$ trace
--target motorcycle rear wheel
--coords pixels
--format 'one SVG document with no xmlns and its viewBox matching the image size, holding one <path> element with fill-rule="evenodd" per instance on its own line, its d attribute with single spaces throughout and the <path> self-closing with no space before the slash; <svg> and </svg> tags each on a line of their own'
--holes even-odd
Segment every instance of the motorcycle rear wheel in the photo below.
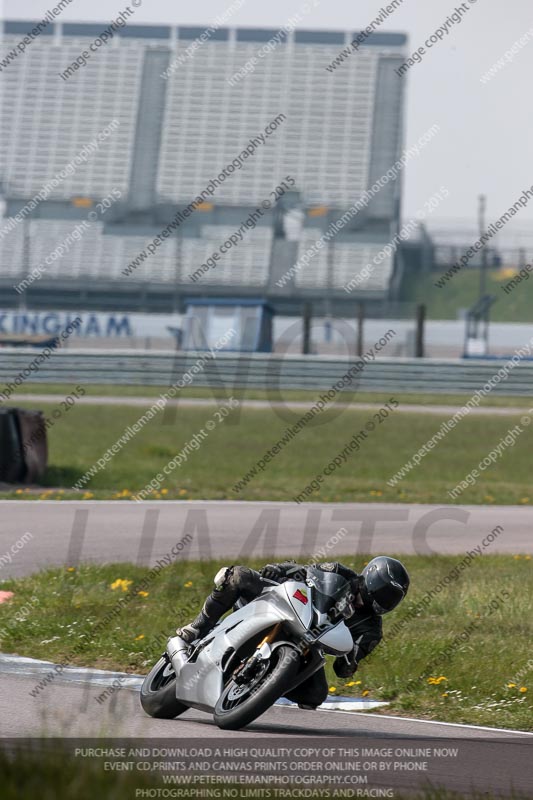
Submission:
<svg viewBox="0 0 533 800">
<path fill-rule="evenodd" d="M 186 711 L 189 707 L 176 700 L 176 675 L 167 657 L 163 656 L 154 666 L 144 680 L 141 688 L 140 699 L 143 710 L 151 717 L 162 719 L 173 719 Z"/>
<path fill-rule="evenodd" d="M 300 662 L 299 654 L 294 648 L 287 645 L 281 645 L 274 650 L 260 675 L 249 684 L 241 685 L 237 684 L 233 677 L 228 680 L 214 710 L 214 721 L 220 729 L 237 730 L 251 723 L 267 710 L 288 690 L 293 679 L 299 670 Z"/>
</svg>

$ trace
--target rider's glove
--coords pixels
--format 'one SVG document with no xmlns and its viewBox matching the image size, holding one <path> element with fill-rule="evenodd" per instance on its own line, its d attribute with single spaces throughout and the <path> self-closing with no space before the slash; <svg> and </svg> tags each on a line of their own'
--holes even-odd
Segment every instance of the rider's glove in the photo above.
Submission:
<svg viewBox="0 0 533 800">
<path fill-rule="evenodd" d="M 270 564 L 266 564 L 260 571 L 260 576 L 268 580 L 275 581 L 280 581 L 284 574 L 282 569 L 280 565 Z"/>
<path fill-rule="evenodd" d="M 342 656 L 335 659 L 333 667 L 335 674 L 340 678 L 349 678 L 357 671 L 358 665 L 354 657 L 353 651 L 348 655 Z"/>
</svg>

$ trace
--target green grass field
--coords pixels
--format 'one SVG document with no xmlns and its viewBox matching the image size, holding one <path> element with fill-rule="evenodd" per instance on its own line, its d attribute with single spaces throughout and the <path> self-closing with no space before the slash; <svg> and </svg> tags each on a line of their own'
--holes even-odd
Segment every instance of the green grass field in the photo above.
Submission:
<svg viewBox="0 0 533 800">
<path fill-rule="evenodd" d="M 415 617 L 402 620 L 438 582 L 450 574 L 462 557 L 401 557 L 411 574 L 412 586 L 407 600 L 397 611 L 384 619 L 385 641 L 367 658 L 353 678 L 347 681 L 336 678 L 329 664 L 328 677 L 331 694 L 366 695 L 391 702 L 385 713 L 448 721 L 533 730 L 533 663 L 531 657 L 533 586 L 533 561 L 528 557 L 486 555 L 474 561 L 456 580 L 443 587 Z M 138 594 L 136 587 L 149 570 L 129 564 L 121 564 L 49 570 L 24 579 L 4 581 L 2 589 L 14 592 L 14 599 L 0 606 L 0 646 L 2 651 L 55 661 L 146 673 L 162 652 L 164 638 L 195 615 L 212 586 L 212 578 L 223 562 L 178 562 L 163 569 L 145 590 L 145 594 Z M 124 610 L 95 634 L 91 631 L 123 597 L 129 601 Z M 338 559 L 359 571 L 366 558 L 354 562 L 353 557 Z M 263 562 L 257 560 L 245 562 L 259 568 Z M 17 621 L 13 615 L 25 608 Z"/>
<path fill-rule="evenodd" d="M 341 410 L 324 413 L 289 442 L 239 493 L 231 489 L 254 465 L 260 457 L 279 440 L 288 426 L 302 417 L 302 411 L 243 409 L 218 422 L 183 464 L 164 477 L 159 491 L 149 496 L 153 499 L 204 499 L 293 500 L 346 446 L 347 442 L 373 419 L 376 428 L 334 473 L 324 478 L 320 491 L 310 495 L 309 500 L 440 503 L 453 502 L 447 493 L 520 421 L 520 416 L 472 416 L 465 419 L 450 433 L 394 488 L 386 483 L 437 430 L 446 416 L 393 412 L 380 424 L 369 410 Z M 13 490 L 2 497 L 53 499 L 76 497 L 84 499 L 130 498 L 150 481 L 216 413 L 215 408 L 179 408 L 167 418 L 161 413 L 143 428 L 111 461 L 85 484 L 83 492 L 73 493 L 71 487 L 143 413 L 143 408 L 78 405 L 66 413 L 49 431 L 49 466 L 43 491 Z M 459 503 L 533 503 L 530 475 L 531 432 L 526 427 L 514 446 L 503 451 L 502 457 L 482 474 L 482 480 L 461 495 Z M 56 406 L 39 405 L 49 415 Z"/>
<path fill-rule="evenodd" d="M 458 310 L 470 308 L 479 298 L 479 270 L 469 268 L 455 274 L 442 289 L 433 285 L 446 271 L 432 273 L 432 276 L 416 277 L 411 284 L 404 287 L 404 299 L 414 302 L 426 304 L 428 317 L 435 320 L 456 319 Z M 510 275 L 503 280 L 500 272 L 492 270 L 487 273 L 487 293 L 495 296 L 496 300 L 491 310 L 491 320 L 497 322 L 533 322 L 533 281 L 522 280 L 513 290 L 506 294 L 503 289 L 510 279 Z"/>
</svg>

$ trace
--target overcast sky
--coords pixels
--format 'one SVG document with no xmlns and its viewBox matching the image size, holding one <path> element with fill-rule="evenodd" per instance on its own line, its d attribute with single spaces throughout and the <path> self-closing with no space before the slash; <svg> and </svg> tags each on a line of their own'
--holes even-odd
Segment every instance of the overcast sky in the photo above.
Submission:
<svg viewBox="0 0 533 800">
<path fill-rule="evenodd" d="M 482 192 L 488 194 L 488 218 L 495 219 L 514 203 L 524 189 L 533 186 L 533 126 L 532 121 L 533 29 L 533 0 L 464 0 L 468 10 L 460 25 L 454 25 L 444 40 L 426 53 L 423 62 L 411 68 L 407 77 L 406 145 L 437 122 L 442 131 L 420 157 L 409 164 L 404 181 L 404 215 L 413 215 L 441 184 L 447 185 L 451 198 L 435 212 L 435 218 L 472 220 L 476 217 L 477 195 Z M 382 30 L 407 32 L 410 51 L 416 50 L 446 19 L 460 3 L 452 0 L 403 0 L 403 4 L 382 24 Z M 356 30 L 366 27 L 388 0 L 309 0 L 309 4 L 318 3 L 300 27 L 321 29 Z M 195 3 L 175 2 L 168 0 L 144 0 L 135 13 L 135 22 L 206 25 L 227 9 L 232 0 L 204 0 Z M 302 6 L 302 0 L 248 0 L 230 20 L 229 25 L 281 27 Z M 109 21 L 125 8 L 128 0 L 72 0 L 71 6 L 61 14 L 62 21 Z M 9 19 L 38 19 L 54 4 L 53 0 L 3 0 L 3 17 Z M 518 40 L 530 30 L 531 39 L 506 67 L 485 86 L 479 78 Z M 512 223 L 516 232 L 533 229 L 533 200 Z"/>
</svg>

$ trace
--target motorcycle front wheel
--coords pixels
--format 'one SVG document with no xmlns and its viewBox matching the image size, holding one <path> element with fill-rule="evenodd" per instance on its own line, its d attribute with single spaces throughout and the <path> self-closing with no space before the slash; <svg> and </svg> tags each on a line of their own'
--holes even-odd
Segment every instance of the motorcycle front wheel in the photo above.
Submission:
<svg viewBox="0 0 533 800">
<path fill-rule="evenodd" d="M 300 667 L 300 655 L 293 647 L 281 645 L 271 653 L 270 658 L 261 665 L 258 672 L 251 680 L 244 683 L 238 683 L 232 675 L 227 682 L 214 710 L 214 721 L 220 729 L 237 730 L 249 724 L 271 707 L 289 688 Z"/>
<path fill-rule="evenodd" d="M 155 665 L 145 679 L 141 688 L 140 699 L 143 710 L 151 717 L 162 719 L 172 719 L 183 713 L 189 708 L 176 699 L 176 675 L 172 666 L 167 657 L 163 656 Z"/>
</svg>

